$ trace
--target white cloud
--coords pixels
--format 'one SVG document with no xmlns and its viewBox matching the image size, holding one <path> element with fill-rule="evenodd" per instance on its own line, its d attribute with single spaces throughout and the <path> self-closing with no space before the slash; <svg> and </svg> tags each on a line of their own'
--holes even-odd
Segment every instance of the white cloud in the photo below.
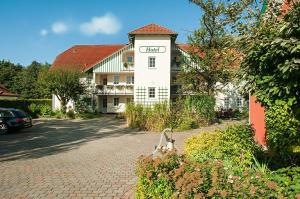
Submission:
<svg viewBox="0 0 300 199">
<path fill-rule="evenodd" d="M 91 19 L 91 21 L 83 23 L 80 26 L 80 31 L 85 34 L 87 35 L 106 34 L 114 34 L 118 32 L 121 28 L 121 23 L 118 19 L 118 18 L 113 15 L 109 13 L 99 17 L 96 16 Z"/>
<path fill-rule="evenodd" d="M 51 28 L 53 32 L 53 33 L 57 34 L 61 34 L 67 32 L 68 30 L 68 28 L 66 24 L 62 22 L 55 22 L 54 25 L 53 23 Z"/>
<path fill-rule="evenodd" d="M 40 35 L 42 36 L 46 36 L 48 33 L 49 32 L 45 29 L 41 29 L 43 30 L 40 30 Z"/>
</svg>

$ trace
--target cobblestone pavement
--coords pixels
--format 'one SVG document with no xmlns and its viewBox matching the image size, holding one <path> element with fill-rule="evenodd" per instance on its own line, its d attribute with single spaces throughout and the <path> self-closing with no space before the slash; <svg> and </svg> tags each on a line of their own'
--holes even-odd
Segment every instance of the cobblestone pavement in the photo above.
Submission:
<svg viewBox="0 0 300 199">
<path fill-rule="evenodd" d="M 151 133 L 139 132 L 125 128 L 125 120 L 116 119 L 112 116 L 105 116 L 99 119 L 83 120 L 36 120 L 33 128 L 22 131 L 0 136 L 0 198 L 94 198 L 129 198 L 133 197 L 132 190 L 136 180 L 134 173 L 135 164 L 137 157 L 143 154 L 150 154 L 154 146 L 159 141 L 159 134 L 155 133 Z M 177 133 L 175 135 L 177 146 L 181 151 L 183 141 L 186 137 L 199 132 L 199 129 L 187 132 Z M 225 125 L 220 125 L 202 129 L 203 130 L 210 130 Z"/>
</svg>

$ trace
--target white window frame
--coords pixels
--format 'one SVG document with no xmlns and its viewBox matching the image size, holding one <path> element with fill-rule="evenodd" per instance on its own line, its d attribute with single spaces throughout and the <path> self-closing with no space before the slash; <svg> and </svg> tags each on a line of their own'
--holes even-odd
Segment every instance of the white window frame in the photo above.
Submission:
<svg viewBox="0 0 300 199">
<path fill-rule="evenodd" d="M 119 99 L 120 98 L 116 97 L 114 98 L 113 99 L 113 105 L 116 106 L 114 107 L 119 106 L 119 102 L 120 104 Z M 117 102 L 117 103 L 116 104 L 116 102 Z"/>
<path fill-rule="evenodd" d="M 238 108 L 242 107 L 242 98 L 241 97 L 237 97 L 236 102 L 236 104 Z"/>
<path fill-rule="evenodd" d="M 225 109 L 229 109 L 230 102 L 230 98 L 229 97 L 225 97 L 224 100 L 224 105 Z"/>
<path fill-rule="evenodd" d="M 120 82 L 120 76 L 118 75 L 114 75 L 114 82 L 113 80 L 114 85 L 118 85 Z"/>
<path fill-rule="evenodd" d="M 148 87 L 148 98 L 150 99 L 154 99 L 156 95 L 156 88 L 154 87 Z"/>
<path fill-rule="evenodd" d="M 149 57 L 148 58 L 148 68 L 151 69 L 156 69 L 156 57 L 155 56 L 151 56 Z"/>
</svg>

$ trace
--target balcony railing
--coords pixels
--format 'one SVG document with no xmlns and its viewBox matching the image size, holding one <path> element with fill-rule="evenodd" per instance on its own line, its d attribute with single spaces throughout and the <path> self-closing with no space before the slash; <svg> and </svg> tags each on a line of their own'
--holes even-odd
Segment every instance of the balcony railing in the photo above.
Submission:
<svg viewBox="0 0 300 199">
<path fill-rule="evenodd" d="M 133 95 L 134 92 L 133 85 L 97 85 L 95 89 L 95 94 L 102 95 Z"/>
</svg>

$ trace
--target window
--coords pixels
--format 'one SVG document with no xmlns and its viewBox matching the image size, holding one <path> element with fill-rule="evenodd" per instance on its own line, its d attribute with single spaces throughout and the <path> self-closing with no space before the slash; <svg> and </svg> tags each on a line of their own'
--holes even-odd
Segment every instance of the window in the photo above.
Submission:
<svg viewBox="0 0 300 199">
<path fill-rule="evenodd" d="M 156 66 L 155 67 L 156 62 L 155 64 L 156 60 L 155 57 L 149 57 L 148 60 L 148 67 L 151 68 L 155 68 Z"/>
<path fill-rule="evenodd" d="M 230 108 L 229 107 L 229 98 L 227 96 L 224 100 L 224 104 L 226 109 Z"/>
<path fill-rule="evenodd" d="M 127 76 L 126 83 L 129 84 L 134 84 L 134 76 Z"/>
<path fill-rule="evenodd" d="M 133 56 L 127 56 L 127 62 L 129 63 L 133 63 L 134 59 L 133 61 Z"/>
<path fill-rule="evenodd" d="M 118 106 L 119 104 L 119 98 L 114 98 L 113 102 L 114 104 L 114 106 Z"/>
<path fill-rule="evenodd" d="M 119 75 L 115 75 L 114 78 L 114 84 L 119 84 L 120 78 L 120 76 Z"/>
<path fill-rule="evenodd" d="M 237 99 L 237 107 L 242 107 L 242 99 L 243 98 L 239 97 Z"/>
<path fill-rule="evenodd" d="M 107 98 L 104 98 L 102 102 L 102 104 L 103 108 L 107 108 Z"/>
<path fill-rule="evenodd" d="M 148 94 L 149 98 L 155 98 L 155 87 L 149 87 L 148 90 Z"/>
</svg>

